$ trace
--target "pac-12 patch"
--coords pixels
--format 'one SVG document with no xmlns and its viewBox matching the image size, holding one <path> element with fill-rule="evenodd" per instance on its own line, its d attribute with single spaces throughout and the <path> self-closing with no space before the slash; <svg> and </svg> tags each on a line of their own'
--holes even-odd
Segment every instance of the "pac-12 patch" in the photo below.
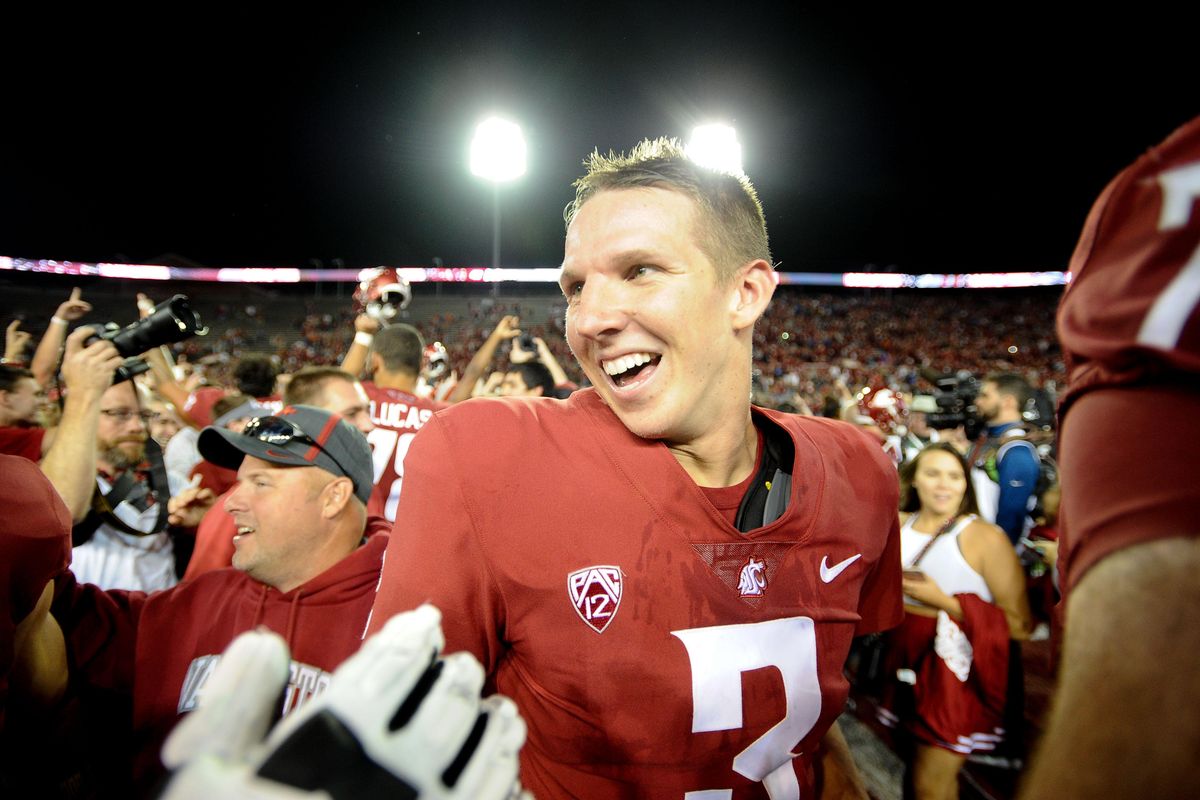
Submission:
<svg viewBox="0 0 1200 800">
<path fill-rule="evenodd" d="M 623 586 L 623 575 L 619 566 L 590 566 L 568 574 L 568 588 L 570 598 L 577 613 L 583 621 L 598 633 L 602 633 L 614 618 L 621 601 Z"/>
</svg>

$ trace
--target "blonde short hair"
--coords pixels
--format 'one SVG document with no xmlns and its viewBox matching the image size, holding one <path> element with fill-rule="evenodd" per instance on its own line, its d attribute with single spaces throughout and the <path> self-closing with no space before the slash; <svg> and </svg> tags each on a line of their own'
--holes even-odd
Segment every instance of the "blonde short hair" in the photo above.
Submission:
<svg viewBox="0 0 1200 800">
<path fill-rule="evenodd" d="M 688 158 L 683 145 L 674 137 L 642 140 L 626 154 L 601 155 L 597 149 L 585 160 L 586 174 L 574 182 L 576 197 L 563 214 L 568 227 L 589 198 L 603 191 L 637 188 L 659 188 L 676 191 L 692 199 L 699 212 L 695 221 L 698 244 L 723 278 L 731 277 L 740 266 L 759 259 L 772 263 L 764 214 L 753 185 L 745 175 L 721 171 L 702 166 Z"/>
</svg>

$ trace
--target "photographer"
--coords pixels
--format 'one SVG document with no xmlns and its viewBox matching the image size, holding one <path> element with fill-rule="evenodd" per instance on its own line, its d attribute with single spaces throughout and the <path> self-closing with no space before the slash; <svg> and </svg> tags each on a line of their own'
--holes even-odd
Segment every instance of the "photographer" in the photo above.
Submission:
<svg viewBox="0 0 1200 800">
<path fill-rule="evenodd" d="M 514 395 L 537 395 L 564 399 L 579 388 L 568 377 L 546 343 L 542 338 L 523 333 L 512 341 L 509 360 L 512 366 L 505 379 L 501 394 Z"/>
<path fill-rule="evenodd" d="M 90 329 L 80 328 L 68 338 L 62 370 L 62 381 L 65 399 L 61 418 L 57 426 L 48 429 L 37 426 L 36 419 L 41 389 L 31 372 L 25 369 L 5 367 L 0 375 L 0 437 L 0 452 L 22 456 L 37 463 L 57 490 L 75 520 L 80 520 L 87 512 L 94 482 L 95 441 L 102 396 L 111 384 L 113 374 L 122 361 L 113 344 L 98 340 L 85 346 L 84 341 L 94 335 Z"/>
<path fill-rule="evenodd" d="M 505 314 L 499 321 L 494 329 L 477 351 L 464 371 L 463 375 L 447 399 L 448 402 L 453 403 L 475 396 L 478 384 L 491 364 L 498 348 L 503 342 L 511 340 L 521 335 L 518 316 Z"/>
<path fill-rule="evenodd" d="M 95 491 L 88 512 L 74 527 L 73 569 L 81 580 L 108 589 L 153 591 L 168 588 L 178 582 L 174 540 L 168 528 L 168 501 L 185 490 L 187 479 L 164 468 L 158 444 L 149 438 L 147 427 L 149 412 L 141 409 L 133 383 L 122 381 L 109 387 L 99 399 L 99 416 L 93 440 L 95 453 L 91 472 Z"/>
<path fill-rule="evenodd" d="M 66 423 L 76 395 L 73 371 L 89 352 L 107 354 L 105 374 L 93 370 L 78 403 L 86 403 L 86 420 L 69 436 L 59 435 L 72 452 L 59 461 L 52 449 L 46 460 L 58 470 L 58 477 L 48 471 L 70 509 L 73 520 L 73 567 L 80 579 L 105 588 L 156 591 L 177 584 L 191 549 L 190 529 L 198 523 L 201 511 L 212 499 L 211 492 L 187 486 L 186 479 L 165 469 L 160 446 L 148 436 L 148 422 L 154 413 L 143 408 L 131 377 L 147 368 L 136 356 L 163 344 L 189 337 L 204 330 L 183 296 L 176 296 L 127 328 L 83 326 L 69 335 L 63 373 L 67 388 Z"/>
<path fill-rule="evenodd" d="M 1031 513 L 1040 472 L 1040 459 L 1035 447 L 1028 439 L 1021 414 L 1032 396 L 1032 389 L 1026 379 L 1011 373 L 998 373 L 989 376 L 983 381 L 975 401 L 978 419 L 987 427 L 970 451 L 969 461 L 972 466 L 972 479 L 983 516 L 1003 529 L 1014 545 L 1032 525 Z"/>
<path fill-rule="evenodd" d="M 519 364 L 513 364 L 511 369 L 505 374 L 498 391 L 501 396 L 555 397 L 554 381 L 549 370 L 541 362 L 527 361 Z"/>
</svg>

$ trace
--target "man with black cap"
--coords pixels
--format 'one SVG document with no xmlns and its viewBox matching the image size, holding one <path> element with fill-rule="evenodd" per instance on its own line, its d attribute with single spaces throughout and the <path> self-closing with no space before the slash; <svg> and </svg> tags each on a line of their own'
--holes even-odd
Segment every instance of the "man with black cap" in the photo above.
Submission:
<svg viewBox="0 0 1200 800">
<path fill-rule="evenodd" d="M 439 658 L 443 640 L 437 610 L 428 606 L 398 618 L 338 667 L 321 696 L 267 730 L 277 718 L 278 699 L 299 667 L 281 636 L 260 627 L 234 637 L 206 684 L 200 707 L 177 726 L 163 749 L 163 759 L 175 771 L 170 785 L 160 797 L 176 800 L 213 797 L 303 798 L 354 795 L 517 800 L 527 798 L 516 783 L 517 757 L 526 729 L 512 702 L 500 696 L 477 700 L 484 678 L 480 665 L 464 652 Z M 0 500 L 11 513 L 0 519 L 0 744 L 0 796 L 129 796 L 120 784 L 76 780 L 74 752 L 95 752 L 106 740 L 124 746 L 126 736 L 64 743 L 55 727 L 34 730 L 23 712 L 36 701 L 52 706 L 66 689 L 65 668 L 42 670 L 40 665 L 65 658 L 61 628 L 49 612 L 54 576 L 66 569 L 70 559 L 70 515 L 49 481 L 26 459 L 0 454 L 0 472 L 10 479 L 0 483 Z M 12 736 L 6 736 L 6 700 L 14 699 Z M 113 719 L 100 720 L 103 731 L 120 732 Z M 57 673 L 58 682 L 37 679 Z"/>
<path fill-rule="evenodd" d="M 306 367 L 293 375 L 284 394 L 284 405 L 296 406 L 301 405 L 314 406 L 337 414 L 370 439 L 373 426 L 368 411 L 368 401 L 361 385 L 349 374 L 332 367 Z M 196 529 L 195 547 L 183 577 L 185 581 L 211 570 L 231 566 L 235 550 L 236 522 L 226 509 L 223 494 L 204 514 Z M 368 515 L 382 512 L 373 512 L 368 502 Z"/>
<path fill-rule="evenodd" d="M 360 646 L 387 542 L 385 521 L 368 524 L 365 507 L 372 488 L 371 450 L 362 434 L 336 414 L 312 406 L 288 406 L 276 415 L 254 419 L 241 433 L 209 427 L 200 434 L 199 449 L 209 461 L 238 470 L 239 483 L 224 502 L 237 523 L 235 569 L 215 570 L 167 591 L 151 594 L 102 590 L 76 581 L 68 570 L 57 576 L 52 613 L 64 631 L 72 672 L 73 684 L 84 691 L 114 694 L 131 702 L 133 738 L 106 728 L 104 735 L 117 742 L 133 741 L 133 777 L 140 791 L 151 785 L 163 771 L 158 755 L 161 743 L 182 714 L 194 710 L 200 692 L 228 644 L 240 633 L 265 626 L 283 636 L 291 651 L 292 662 L 282 710 L 284 714 L 326 686 L 331 672 Z"/>
</svg>

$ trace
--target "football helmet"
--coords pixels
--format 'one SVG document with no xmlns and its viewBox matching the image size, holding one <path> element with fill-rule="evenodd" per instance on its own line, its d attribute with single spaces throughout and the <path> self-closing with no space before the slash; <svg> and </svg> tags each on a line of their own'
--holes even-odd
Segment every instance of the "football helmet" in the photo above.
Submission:
<svg viewBox="0 0 1200 800">
<path fill-rule="evenodd" d="M 393 268 L 374 268 L 363 270 L 359 276 L 360 280 L 353 295 L 356 313 L 364 313 L 384 325 L 390 324 L 401 310 L 408 306 L 412 298 L 412 291 L 409 282 Z"/>
<path fill-rule="evenodd" d="M 424 348 L 424 367 L 421 376 L 431 385 L 435 384 L 448 374 L 450 367 L 448 352 L 443 344 L 439 341 L 434 341 Z"/>
<path fill-rule="evenodd" d="M 868 417 L 887 435 L 904 435 L 907 430 L 907 406 L 901 395 L 887 388 L 868 387 L 859 392 L 858 397 L 859 412 Z"/>
</svg>

